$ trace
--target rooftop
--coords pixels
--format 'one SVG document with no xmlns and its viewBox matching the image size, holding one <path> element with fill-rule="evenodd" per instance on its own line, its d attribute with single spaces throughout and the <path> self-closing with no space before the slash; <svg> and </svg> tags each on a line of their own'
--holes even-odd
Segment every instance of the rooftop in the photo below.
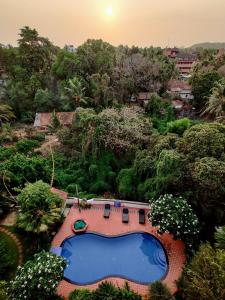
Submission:
<svg viewBox="0 0 225 300">
<path fill-rule="evenodd" d="M 34 124 L 34 127 L 46 127 L 51 124 L 52 114 L 53 113 L 36 113 Z M 74 112 L 56 112 L 56 115 L 59 120 L 62 126 L 63 125 L 68 125 L 72 124 L 72 121 L 74 116 Z"/>
</svg>

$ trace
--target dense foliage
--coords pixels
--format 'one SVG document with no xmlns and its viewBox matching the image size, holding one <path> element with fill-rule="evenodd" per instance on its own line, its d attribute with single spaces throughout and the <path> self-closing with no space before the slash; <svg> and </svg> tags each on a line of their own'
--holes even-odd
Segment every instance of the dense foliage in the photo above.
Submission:
<svg viewBox="0 0 225 300">
<path fill-rule="evenodd" d="M 48 231 L 50 226 L 54 225 L 58 221 L 60 220 L 61 215 L 60 215 L 62 200 L 59 196 L 51 192 L 49 185 L 40 181 L 35 182 L 37 183 L 25 185 L 25 187 L 18 196 L 18 202 L 20 209 L 17 222 L 18 226 L 22 228 L 26 231 L 29 231 L 38 233 Z"/>
<path fill-rule="evenodd" d="M 43 251 L 34 256 L 34 259 L 25 263 L 23 267 L 19 267 L 15 278 L 10 284 L 9 291 L 8 289 L 9 298 L 13 300 L 23 299 L 46 300 L 50 300 L 56 293 L 56 289 L 59 282 L 63 277 L 63 273 L 66 263 L 62 257 Z"/>
<path fill-rule="evenodd" d="M 11 255 L 11 251 L 7 248 L 10 246 L 6 241 L 7 240 L 1 239 L 0 242 L 0 280 L 4 278 L 5 279 L 7 273 L 11 268 L 15 262 L 14 263 L 15 258 Z"/>
<path fill-rule="evenodd" d="M 92 291 L 92 292 L 86 289 L 76 290 L 75 290 L 70 294 L 69 299 L 70 300 L 140 300 L 141 296 L 134 292 L 130 289 L 128 284 L 126 283 L 124 287 L 122 288 L 115 287 L 112 283 L 108 282 L 102 282 L 96 290 Z"/>
<path fill-rule="evenodd" d="M 205 244 L 201 246 L 201 247 L 185 270 L 182 278 L 180 282 L 180 288 L 182 292 L 185 299 L 195 300 L 196 299 L 208 299 L 217 300 L 224 299 L 225 295 L 225 251 L 218 250 L 214 250 L 209 244 Z"/>
<path fill-rule="evenodd" d="M 152 300 L 175 300 L 175 299 L 170 292 L 166 285 L 164 284 L 160 281 L 156 281 L 150 285 L 149 292 L 149 299 Z"/>
</svg>

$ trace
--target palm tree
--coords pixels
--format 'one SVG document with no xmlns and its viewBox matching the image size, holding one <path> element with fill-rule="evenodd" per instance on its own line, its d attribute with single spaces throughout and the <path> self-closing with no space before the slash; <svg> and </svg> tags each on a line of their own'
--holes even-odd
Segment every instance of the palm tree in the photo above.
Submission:
<svg viewBox="0 0 225 300">
<path fill-rule="evenodd" d="M 0 104 L 0 127 L 1 127 L 3 122 L 8 122 L 13 119 L 15 118 L 15 116 L 13 112 L 12 113 L 12 109 L 9 105 L 5 104 Z"/>
<path fill-rule="evenodd" d="M 38 182 L 28 184 L 23 188 L 18 196 L 18 203 L 20 208 L 17 220 L 18 227 L 22 228 L 26 231 L 36 233 L 48 232 L 56 222 L 57 222 L 61 219 L 61 215 L 62 199 L 56 194 L 51 191 L 49 185 L 41 181 L 36 181 Z"/>
<path fill-rule="evenodd" d="M 29 211 L 22 213 L 19 214 L 17 219 L 17 223 L 18 227 L 23 228 L 25 231 L 30 232 L 38 233 L 50 231 L 48 230 L 54 225 L 56 221 L 60 220 L 61 216 L 61 209 L 56 207 L 55 205 L 51 207 L 48 207 L 48 209 L 37 209 L 33 211 Z"/>
<path fill-rule="evenodd" d="M 202 114 L 202 115 L 206 115 L 207 114 L 212 115 L 218 119 L 221 119 L 225 117 L 225 79 L 221 79 L 220 81 L 216 82 L 214 86 L 211 91 L 211 94 L 209 98 L 205 109 Z"/>
<path fill-rule="evenodd" d="M 220 227 L 216 229 L 215 236 L 216 243 L 215 244 L 218 249 L 220 249 L 225 250 L 225 226 L 221 227 Z"/>
<path fill-rule="evenodd" d="M 69 79 L 68 84 L 68 86 L 64 88 L 75 101 L 77 107 L 78 106 L 81 104 L 87 105 L 87 99 L 85 96 L 85 88 L 82 83 L 80 79 L 79 81 L 79 78 L 75 77 L 71 79 Z"/>
</svg>

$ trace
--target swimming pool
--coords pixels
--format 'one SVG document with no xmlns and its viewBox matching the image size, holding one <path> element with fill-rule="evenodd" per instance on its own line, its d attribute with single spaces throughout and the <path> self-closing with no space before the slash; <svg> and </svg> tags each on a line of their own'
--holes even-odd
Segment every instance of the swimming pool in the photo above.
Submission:
<svg viewBox="0 0 225 300">
<path fill-rule="evenodd" d="M 81 235 L 75 235 L 64 240 L 61 246 L 62 247 L 61 256 L 67 259 L 68 265 L 64 272 L 64 278 L 70 282 L 77 285 L 85 285 L 94 283 L 108 277 L 118 277 L 142 284 L 148 284 L 165 277 L 168 270 L 168 262 L 166 254 L 162 245 L 155 237 L 147 233 L 139 232 L 132 233 L 111 237 L 89 232 Z"/>
</svg>

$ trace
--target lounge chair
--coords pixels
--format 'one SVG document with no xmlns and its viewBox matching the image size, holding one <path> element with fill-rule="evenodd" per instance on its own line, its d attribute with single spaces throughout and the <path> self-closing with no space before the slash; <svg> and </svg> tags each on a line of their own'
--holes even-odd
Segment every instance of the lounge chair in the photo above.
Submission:
<svg viewBox="0 0 225 300">
<path fill-rule="evenodd" d="M 122 213 L 122 222 L 124 223 L 128 223 L 129 219 L 129 210 L 127 208 L 123 208 Z"/>
<path fill-rule="evenodd" d="M 110 204 L 105 204 L 104 213 L 104 218 L 109 218 L 110 214 L 110 208 L 111 208 Z"/>
<path fill-rule="evenodd" d="M 140 209 L 139 212 L 139 224 L 145 224 L 145 210 L 144 209 Z"/>
</svg>

